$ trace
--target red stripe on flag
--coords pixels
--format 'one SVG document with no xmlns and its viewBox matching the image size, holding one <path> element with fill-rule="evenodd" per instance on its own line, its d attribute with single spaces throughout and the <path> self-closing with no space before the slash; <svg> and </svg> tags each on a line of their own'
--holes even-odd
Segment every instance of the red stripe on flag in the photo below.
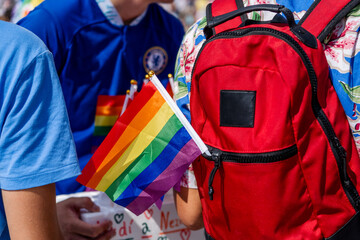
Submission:
<svg viewBox="0 0 360 240">
<path fill-rule="evenodd" d="M 109 95 L 99 95 L 98 97 L 97 106 L 109 106 L 118 107 L 122 107 L 125 97 L 125 95 L 107 96 Z"/>
</svg>

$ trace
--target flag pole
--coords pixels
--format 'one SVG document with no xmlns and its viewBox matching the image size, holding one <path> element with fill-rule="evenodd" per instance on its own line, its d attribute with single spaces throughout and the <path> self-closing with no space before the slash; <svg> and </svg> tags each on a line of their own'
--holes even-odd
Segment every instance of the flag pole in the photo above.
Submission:
<svg viewBox="0 0 360 240">
<path fill-rule="evenodd" d="M 178 118 L 190 135 L 202 153 L 203 154 L 207 154 L 205 155 L 211 156 L 210 152 L 205 144 L 193 128 L 189 122 L 179 108 L 171 97 L 161 83 L 153 71 L 149 71 L 150 80 L 155 86 L 159 91 L 162 96 L 166 101 L 174 112 Z"/>
</svg>

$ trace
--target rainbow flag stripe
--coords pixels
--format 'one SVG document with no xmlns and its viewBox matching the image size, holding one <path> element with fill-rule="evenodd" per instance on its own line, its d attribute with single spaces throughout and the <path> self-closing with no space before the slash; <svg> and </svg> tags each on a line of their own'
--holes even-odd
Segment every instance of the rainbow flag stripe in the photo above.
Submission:
<svg viewBox="0 0 360 240">
<path fill-rule="evenodd" d="M 112 96 L 103 95 L 99 95 L 98 98 L 96 110 L 95 121 L 94 136 L 106 136 L 109 132 L 116 121 L 121 112 L 123 104 L 125 97 L 125 95 Z"/>
<path fill-rule="evenodd" d="M 141 214 L 160 198 L 177 183 L 191 162 L 207 149 L 204 144 L 179 110 L 157 78 L 153 76 L 151 80 L 134 99 L 125 113 L 118 118 L 110 132 L 83 170 L 77 180 L 85 186 L 105 192 L 114 202 L 127 208 L 137 215 Z"/>
</svg>

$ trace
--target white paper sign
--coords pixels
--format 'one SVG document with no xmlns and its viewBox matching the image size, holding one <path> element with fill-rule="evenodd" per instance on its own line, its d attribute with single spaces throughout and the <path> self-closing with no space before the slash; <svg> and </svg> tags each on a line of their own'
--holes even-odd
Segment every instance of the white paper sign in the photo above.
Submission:
<svg viewBox="0 0 360 240">
<path fill-rule="evenodd" d="M 113 222 L 113 227 L 116 231 L 116 235 L 111 240 L 139 240 L 143 239 L 158 240 L 204 240 L 204 230 L 192 231 L 185 226 L 180 220 L 176 211 L 172 195 L 172 191 L 165 195 L 161 211 L 154 205 L 147 210 L 142 215 L 137 216 L 125 208 L 115 204 L 102 192 L 85 192 L 67 195 L 60 195 L 56 197 L 58 202 L 70 197 L 82 197 L 86 196 L 91 198 L 100 208 L 100 212 L 95 213 L 85 212 L 81 216 L 84 221 L 93 224 L 98 224 L 108 219 Z"/>
</svg>

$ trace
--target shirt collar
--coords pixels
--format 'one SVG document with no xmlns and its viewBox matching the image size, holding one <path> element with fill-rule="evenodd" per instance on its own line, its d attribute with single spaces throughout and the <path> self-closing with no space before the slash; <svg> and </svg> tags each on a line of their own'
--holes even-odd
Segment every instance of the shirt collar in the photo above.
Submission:
<svg viewBox="0 0 360 240">
<path fill-rule="evenodd" d="M 100 9 L 108 20 L 114 25 L 118 26 L 122 26 L 125 24 L 124 23 L 111 1 L 112 0 L 96 0 L 97 3 Z M 139 16 L 130 23 L 130 26 L 134 26 L 139 24 L 141 20 L 145 17 L 147 10 L 146 10 Z"/>
</svg>

